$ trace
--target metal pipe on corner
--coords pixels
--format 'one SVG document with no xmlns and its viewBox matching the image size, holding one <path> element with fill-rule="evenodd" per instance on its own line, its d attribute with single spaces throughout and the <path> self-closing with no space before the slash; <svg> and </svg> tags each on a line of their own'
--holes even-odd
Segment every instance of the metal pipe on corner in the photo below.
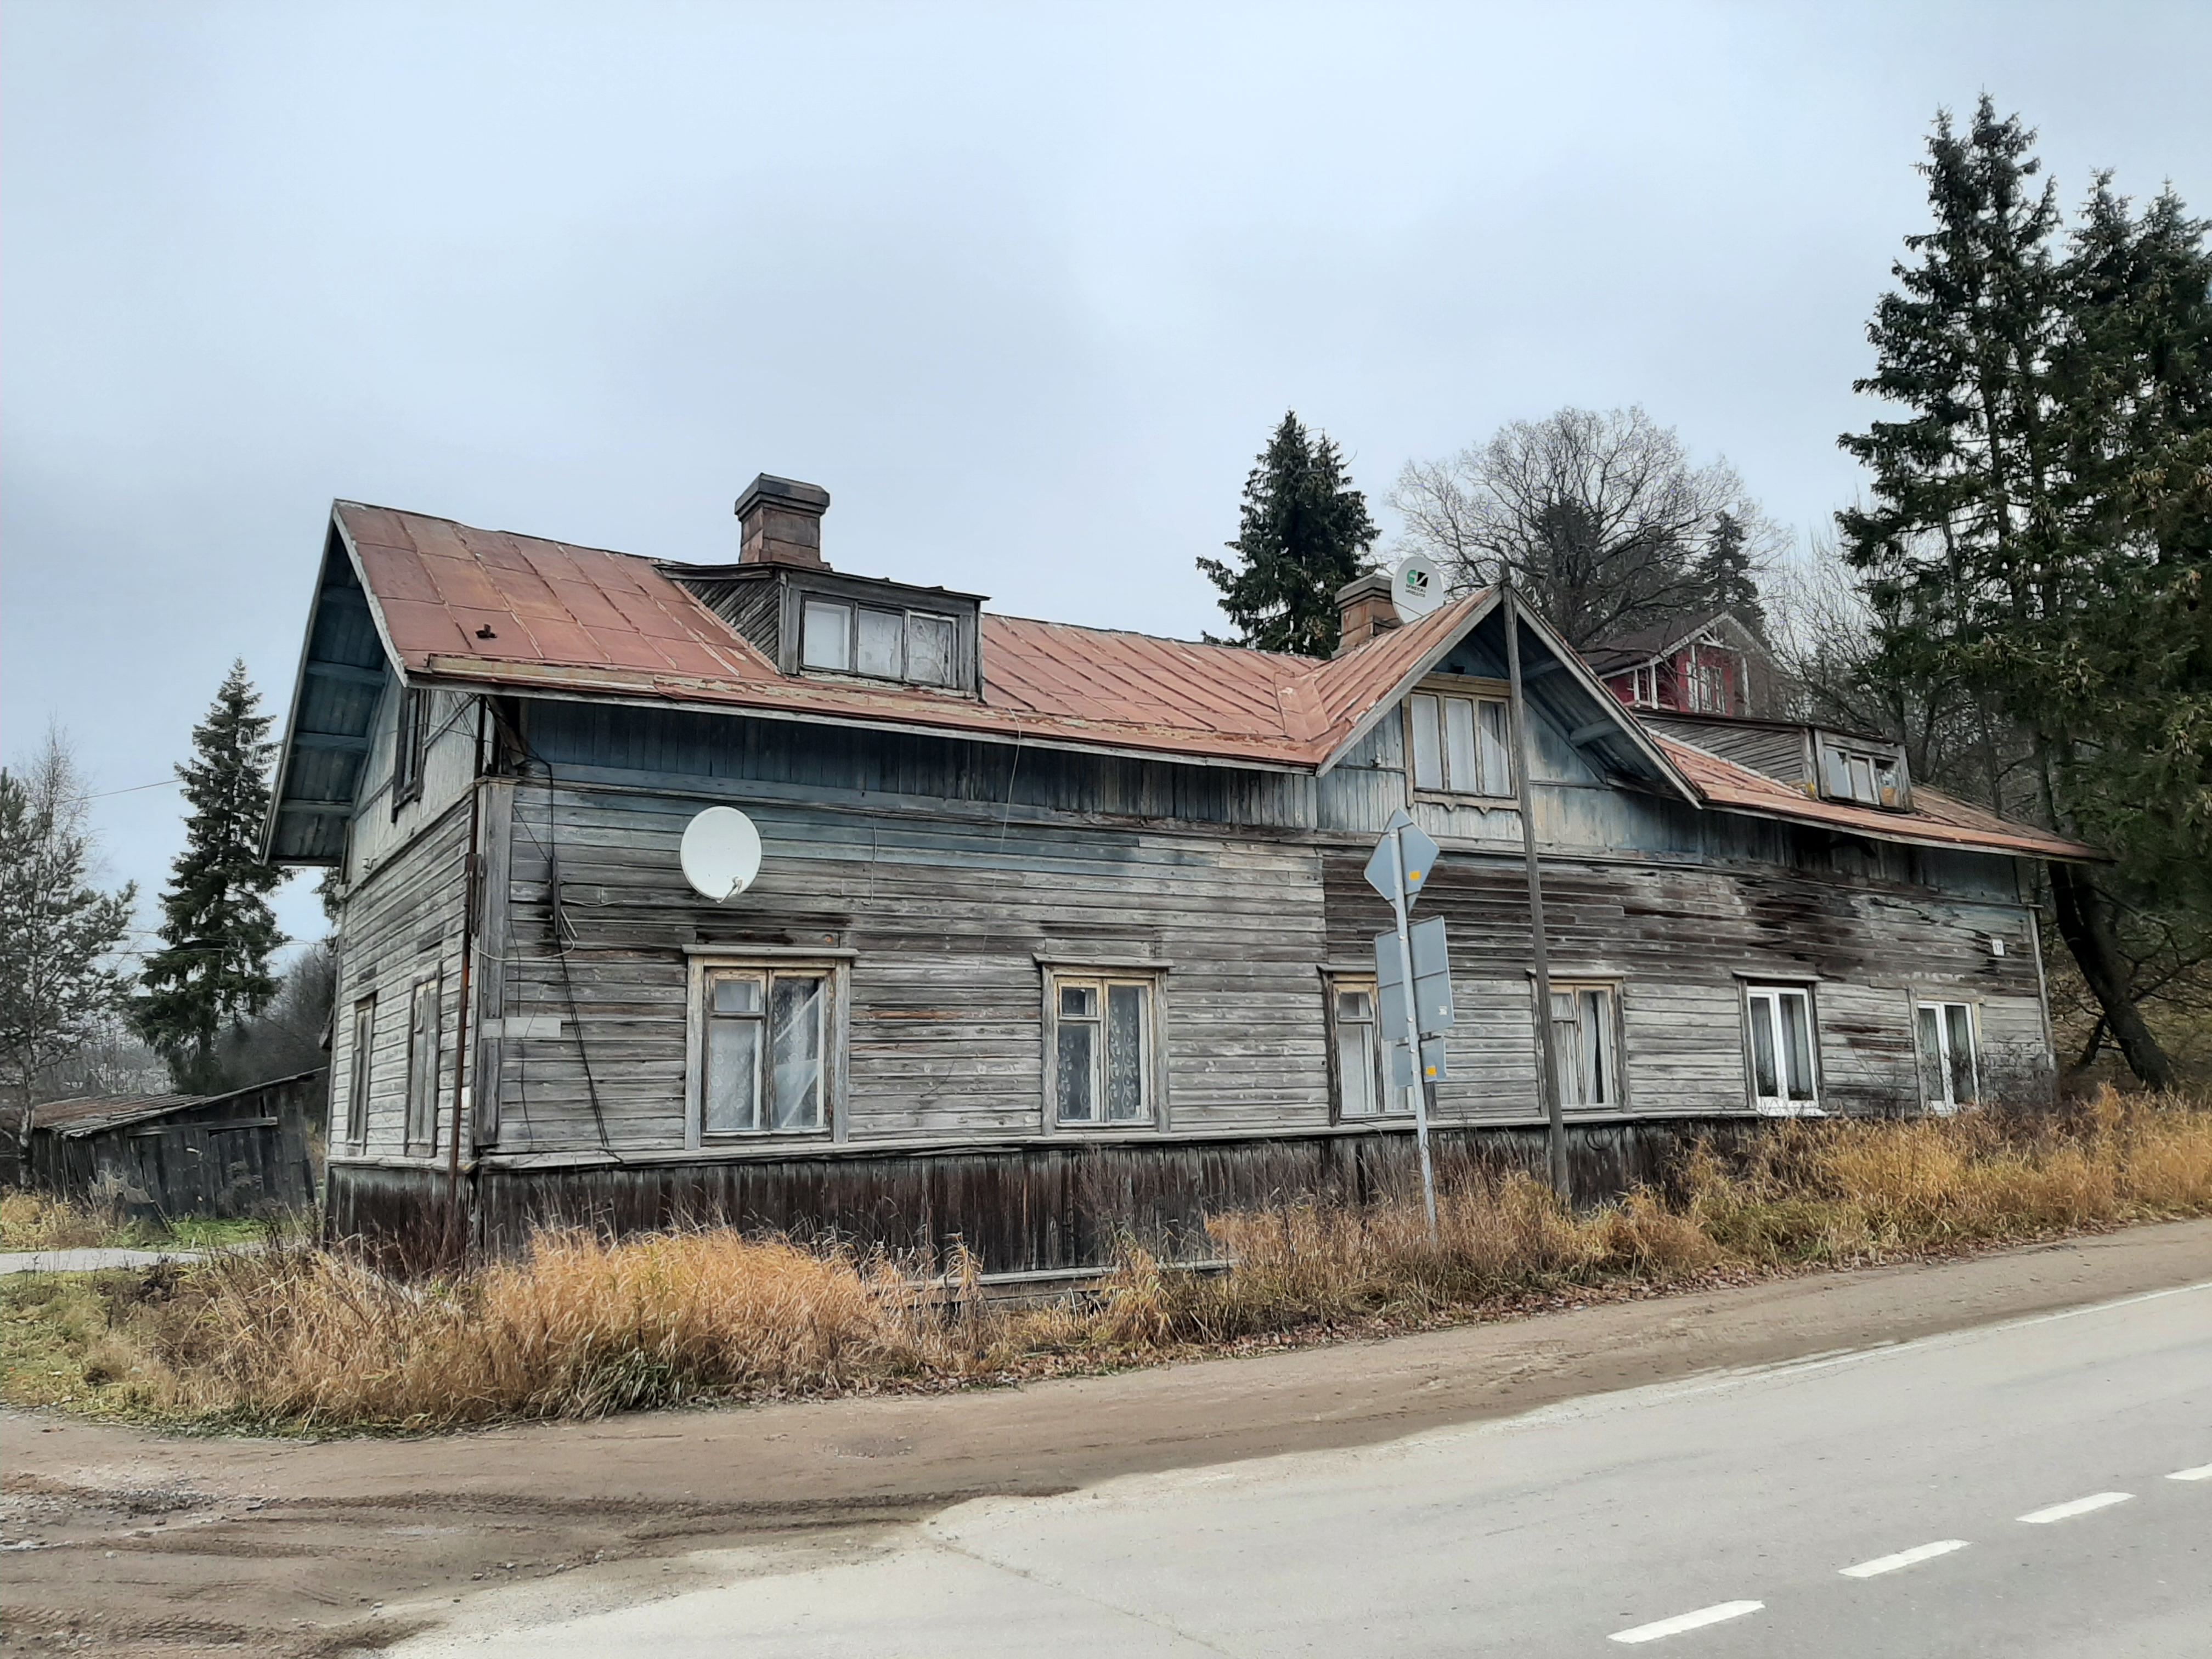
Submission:
<svg viewBox="0 0 2212 1659">
<path fill-rule="evenodd" d="M 1520 649 L 1520 601 L 1509 576 L 1502 581 L 1514 764 L 1529 903 L 1534 997 L 1534 1018 L 1540 1088 L 1546 1111 L 1550 1183 L 1562 1204 L 1571 1203 L 1571 1184 L 1551 1018 L 1552 997 L 1540 872 L 1532 810 L 1530 749 Z"/>
</svg>

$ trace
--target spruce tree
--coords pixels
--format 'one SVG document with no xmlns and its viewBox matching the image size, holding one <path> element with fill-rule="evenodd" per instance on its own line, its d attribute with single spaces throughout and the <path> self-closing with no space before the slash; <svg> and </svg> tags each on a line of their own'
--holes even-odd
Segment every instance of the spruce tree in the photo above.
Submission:
<svg viewBox="0 0 2212 1659">
<path fill-rule="evenodd" d="M 1855 386 L 1900 406 L 1905 415 L 1840 441 L 1875 473 L 1871 504 L 1838 514 L 1845 556 L 1861 574 L 1880 625 L 1879 672 L 1900 684 L 1960 684 L 1994 720 L 2019 730 L 2031 754 L 2038 812 L 2057 829 L 2104 840 L 2122 857 L 2109 871 L 2060 862 L 2049 866 L 2056 924 L 2132 1071 L 2154 1087 L 2170 1084 L 2173 1070 L 2135 1002 L 2139 958 L 2122 941 L 2128 916 L 2161 885 L 2128 842 L 2176 806 L 2206 823 L 2203 562 L 2187 559 L 2203 522 L 2203 457 L 2179 408 L 2202 393 L 2184 389 L 2179 365 L 2205 303 L 2200 232 L 2172 209 L 2136 227 L 2114 202 L 2096 204 L 2065 258 L 2054 247 L 2061 221 L 2051 185 L 2037 183 L 2033 133 L 1983 98 L 1966 133 L 1940 115 L 1924 167 L 1936 228 L 1906 240 L 1917 261 L 1893 267 L 1901 289 L 1882 298 L 1869 330 L 1878 368 Z M 2137 764 L 2145 754 L 2168 768 L 2172 788 L 2163 800 Z"/>
<path fill-rule="evenodd" d="M 1767 624 L 1745 523 L 1737 514 L 1724 509 L 1716 515 L 1698 562 L 1698 582 L 1711 608 L 1729 611 L 1760 638 L 1765 639 Z"/>
<path fill-rule="evenodd" d="M 269 721 L 241 662 L 234 663 L 204 721 L 193 731 L 194 758 L 176 769 L 190 808 L 185 848 L 173 865 L 171 882 L 161 900 L 163 949 L 148 957 L 140 978 L 145 992 L 132 1006 L 132 1023 L 143 1038 L 167 1060 L 179 1090 L 209 1090 L 220 1083 L 217 1042 L 267 1006 L 280 987 L 270 969 L 270 956 L 284 941 L 266 898 L 284 876 L 259 858 L 258 847 L 270 802 Z"/>
<path fill-rule="evenodd" d="M 1245 481 L 1238 538 L 1226 545 L 1238 556 L 1234 562 L 1201 557 L 1196 563 L 1222 592 L 1221 607 L 1241 630 L 1234 643 L 1264 650 L 1326 658 L 1335 650 L 1340 633 L 1335 592 L 1368 568 L 1367 552 L 1378 535 L 1362 492 L 1349 486 L 1340 451 L 1323 433 L 1307 434 L 1293 411 L 1287 413 Z"/>
</svg>

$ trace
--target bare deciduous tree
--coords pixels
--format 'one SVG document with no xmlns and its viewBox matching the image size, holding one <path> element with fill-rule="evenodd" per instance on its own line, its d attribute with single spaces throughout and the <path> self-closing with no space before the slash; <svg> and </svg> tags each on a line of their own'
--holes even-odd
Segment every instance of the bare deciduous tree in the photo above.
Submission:
<svg viewBox="0 0 2212 1659">
<path fill-rule="evenodd" d="M 1601 413 L 1567 407 L 1540 422 L 1516 422 L 1447 459 L 1407 463 L 1389 499 L 1407 521 L 1403 545 L 1434 558 L 1461 588 L 1486 585 L 1509 573 L 1572 644 L 1581 647 L 1676 620 L 1714 604 L 1716 582 L 1711 544 L 1723 515 L 1731 518 L 1755 568 L 1763 568 L 1773 550 L 1774 531 L 1725 460 L 1696 468 L 1677 434 L 1635 407 Z"/>
</svg>

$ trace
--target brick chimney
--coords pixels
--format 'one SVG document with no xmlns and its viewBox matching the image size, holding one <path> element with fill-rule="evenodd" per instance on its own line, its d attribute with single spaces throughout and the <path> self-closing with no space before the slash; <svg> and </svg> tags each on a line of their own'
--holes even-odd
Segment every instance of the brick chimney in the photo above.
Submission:
<svg viewBox="0 0 2212 1659">
<path fill-rule="evenodd" d="M 740 562 L 769 562 L 828 568 L 820 551 L 820 524 L 831 500 L 828 491 L 817 485 L 762 474 L 757 476 L 735 505 L 741 525 Z"/>
<path fill-rule="evenodd" d="M 1335 654 L 1340 656 L 1365 644 L 1378 635 L 1400 625 L 1392 593 L 1392 581 L 1389 574 L 1377 572 L 1363 576 L 1340 588 L 1335 596 L 1340 611 L 1340 636 Z"/>
</svg>

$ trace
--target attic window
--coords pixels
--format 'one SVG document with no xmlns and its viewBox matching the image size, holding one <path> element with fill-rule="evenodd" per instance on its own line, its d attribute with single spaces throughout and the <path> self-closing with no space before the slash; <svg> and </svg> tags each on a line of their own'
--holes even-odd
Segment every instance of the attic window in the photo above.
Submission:
<svg viewBox="0 0 2212 1659">
<path fill-rule="evenodd" d="M 1414 787 L 1417 790 L 1501 797 L 1512 793 L 1515 787 L 1510 769 L 1507 704 L 1499 699 L 1418 692 L 1407 700 Z"/>
<path fill-rule="evenodd" d="M 803 601 L 799 659 L 804 668 L 934 686 L 957 684 L 957 631 L 953 617 L 917 611 L 869 605 L 811 596 Z"/>
<path fill-rule="evenodd" d="M 1856 744 L 1823 734 L 1820 737 L 1820 790 L 1824 798 L 1899 811 L 1910 811 L 1909 781 L 1902 752 L 1887 745 Z"/>
</svg>

